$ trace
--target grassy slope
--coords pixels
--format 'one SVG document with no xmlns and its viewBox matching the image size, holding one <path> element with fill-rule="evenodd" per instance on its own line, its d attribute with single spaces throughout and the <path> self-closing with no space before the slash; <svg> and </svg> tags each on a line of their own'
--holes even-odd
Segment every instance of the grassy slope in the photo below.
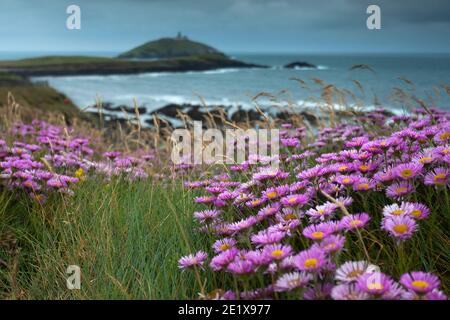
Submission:
<svg viewBox="0 0 450 320">
<path fill-rule="evenodd" d="M 110 62 L 114 60 L 113 58 L 102 57 L 80 56 L 46 56 L 42 57 L 30 58 L 25 59 L 15 60 L 8 60 L 0 61 L 0 67 L 23 67 L 30 66 L 30 67 L 39 65 L 40 66 L 60 64 L 73 63 L 93 63 Z"/>
<path fill-rule="evenodd" d="M 23 82 L 24 80 L 23 78 L 17 75 L 9 73 L 4 72 L 0 72 L 0 83 L 7 82 Z"/>
<path fill-rule="evenodd" d="M 213 53 L 223 55 L 221 52 L 211 47 L 201 43 L 185 39 L 162 38 L 158 40 L 149 42 L 123 53 L 118 56 L 121 58 L 147 58 L 176 57 L 208 54 Z"/>
<path fill-rule="evenodd" d="M 13 95 L 16 102 L 23 106 L 40 110 L 46 112 L 50 112 L 56 115 L 64 115 L 65 118 L 69 120 L 75 117 L 82 118 L 86 117 L 65 95 L 46 85 L 35 85 L 28 83 L 18 83 L 9 81 L 3 84 L 0 80 L 0 105 L 7 102 L 8 94 L 9 92 Z"/>
<path fill-rule="evenodd" d="M 170 299 L 195 297 L 200 290 L 196 277 L 191 272 L 180 272 L 177 263 L 178 258 L 190 251 L 204 247 L 205 239 L 193 230 L 193 221 L 191 213 L 195 206 L 192 202 L 192 193 L 182 188 L 180 184 L 164 186 L 156 186 L 148 182 L 141 182 L 131 184 L 116 180 L 106 186 L 92 181 L 78 186 L 75 197 L 62 201 L 55 199 L 43 207 L 18 205 L 11 202 L 6 206 L 0 206 L 0 235 L 9 229 L 18 237 L 19 244 L 22 248 L 18 262 L 20 272 L 16 275 L 10 271 L 0 268 L 0 294 L 5 298 L 51 299 L 70 298 L 95 298 L 99 299 L 112 298 Z M 82 290 L 67 290 L 65 283 L 65 270 L 69 264 L 79 265 L 82 270 Z M 3 203 L 7 202 L 9 195 L 4 192 L 0 197 Z M 0 249 L 0 259 L 10 259 L 6 253 Z M 12 287 L 12 291 L 1 291 Z M 18 285 L 12 285 L 16 280 Z"/>
<path fill-rule="evenodd" d="M 212 69 L 232 67 L 253 67 L 254 65 L 248 64 L 222 56 L 218 54 L 207 54 L 209 55 L 194 56 L 152 61 L 134 61 L 110 58 L 79 56 L 51 56 L 11 61 L 0 61 L 0 70 L 26 76 L 55 75 L 77 75 L 100 74 L 130 74 L 142 72 L 147 72 L 208 70 Z"/>
</svg>

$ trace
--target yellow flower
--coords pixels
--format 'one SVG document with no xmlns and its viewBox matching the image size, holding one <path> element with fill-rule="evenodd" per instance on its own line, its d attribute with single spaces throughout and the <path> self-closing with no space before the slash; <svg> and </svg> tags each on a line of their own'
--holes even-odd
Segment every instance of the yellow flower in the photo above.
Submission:
<svg viewBox="0 0 450 320">
<path fill-rule="evenodd" d="M 81 168 L 79 168 L 79 169 L 75 171 L 75 177 L 81 180 L 85 179 L 84 178 L 84 170 Z"/>
</svg>

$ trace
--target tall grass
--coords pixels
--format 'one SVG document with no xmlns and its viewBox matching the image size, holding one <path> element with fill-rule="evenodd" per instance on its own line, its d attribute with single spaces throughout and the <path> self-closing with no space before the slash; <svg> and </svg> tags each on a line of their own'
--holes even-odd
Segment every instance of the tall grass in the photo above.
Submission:
<svg viewBox="0 0 450 320">
<path fill-rule="evenodd" d="M 106 184 L 96 181 L 86 181 L 77 187 L 74 198 L 52 199 L 42 206 L 23 201 L 12 200 L 12 194 L 1 193 L 2 203 L 0 214 L 0 234 L 12 234 L 17 240 L 17 245 L 21 250 L 13 254 L 7 251 L 3 240 L 0 257 L 10 266 L 11 259 L 17 259 L 19 273 L 8 267 L 0 268 L 1 298 L 50 299 L 176 299 L 196 297 L 201 290 L 200 286 L 211 286 L 203 279 L 198 279 L 191 273 L 179 272 L 177 261 L 180 256 L 205 242 L 204 235 L 195 232 L 191 213 L 195 208 L 192 202 L 192 192 L 184 189 L 181 184 L 176 182 L 164 185 L 160 182 L 130 182 L 117 178 Z M 79 265 L 82 273 L 81 290 L 68 290 L 66 286 L 66 268 L 70 265 Z"/>
</svg>

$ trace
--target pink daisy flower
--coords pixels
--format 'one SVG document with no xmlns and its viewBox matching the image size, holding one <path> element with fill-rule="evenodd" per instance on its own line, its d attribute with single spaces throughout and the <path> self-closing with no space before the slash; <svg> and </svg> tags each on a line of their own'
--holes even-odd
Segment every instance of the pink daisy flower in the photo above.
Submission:
<svg viewBox="0 0 450 320">
<path fill-rule="evenodd" d="M 366 213 L 359 213 L 357 214 L 347 215 L 343 217 L 340 221 L 341 228 L 348 230 L 363 228 L 368 222 L 370 220 L 370 216 Z"/>
<path fill-rule="evenodd" d="M 337 281 L 346 283 L 355 282 L 360 276 L 364 274 L 373 272 L 379 268 L 377 266 L 373 265 L 366 261 L 347 261 L 340 266 L 336 271 L 335 278 Z"/>
<path fill-rule="evenodd" d="M 331 296 L 333 300 L 368 300 L 370 297 L 370 295 L 360 289 L 354 284 L 341 284 L 334 287 L 333 288 L 331 292 Z"/>
<path fill-rule="evenodd" d="M 412 272 L 401 275 L 400 283 L 408 289 L 420 294 L 427 293 L 439 288 L 440 282 L 437 276 L 430 273 L 420 272 Z"/>
<path fill-rule="evenodd" d="M 232 238 L 222 238 L 224 239 L 220 239 L 214 242 L 213 247 L 214 251 L 217 253 L 223 252 L 232 248 L 236 245 L 236 240 Z"/>
<path fill-rule="evenodd" d="M 251 228 L 252 226 L 258 222 L 258 219 L 254 216 L 249 216 L 249 217 L 233 223 L 229 224 L 228 227 L 229 230 L 235 232 L 239 232 L 239 231 Z"/>
<path fill-rule="evenodd" d="M 398 183 L 394 183 L 387 188 L 386 191 L 386 195 L 391 198 L 395 199 L 399 199 L 406 195 L 411 194 L 414 190 L 414 185 L 407 181 L 402 181 Z"/>
<path fill-rule="evenodd" d="M 218 271 L 223 269 L 224 268 L 229 264 L 234 261 L 239 252 L 240 251 L 236 248 L 234 247 L 230 249 L 222 252 L 216 256 L 211 259 L 210 266 L 214 271 Z"/>
<path fill-rule="evenodd" d="M 401 164 L 397 166 L 393 169 L 394 173 L 397 177 L 402 179 L 404 180 L 408 180 L 414 178 L 419 174 L 421 173 L 423 166 L 421 163 L 415 162 L 411 162 L 413 163 L 409 163 Z"/>
<path fill-rule="evenodd" d="M 356 284 L 359 289 L 369 294 L 376 295 L 381 295 L 389 291 L 391 287 L 392 287 L 394 283 L 392 279 L 388 276 L 383 273 L 379 272 L 374 272 L 372 273 L 366 273 L 362 275 L 357 279 Z"/>
<path fill-rule="evenodd" d="M 306 195 L 300 194 L 293 194 L 295 195 L 291 195 L 281 198 L 281 203 L 286 206 L 301 206 L 307 203 L 309 199 Z"/>
<path fill-rule="evenodd" d="M 336 252 L 342 249 L 344 246 L 346 239 L 344 236 L 340 235 L 330 235 L 324 239 L 319 243 L 314 245 L 318 246 L 326 253 Z"/>
<path fill-rule="evenodd" d="M 274 204 L 267 206 L 259 210 L 257 216 L 260 219 L 264 219 L 270 216 L 272 216 L 278 213 L 281 207 L 282 206 L 278 203 L 274 203 Z"/>
<path fill-rule="evenodd" d="M 408 202 L 404 202 L 400 205 L 396 204 L 386 205 L 383 209 L 383 216 L 387 217 L 398 216 L 408 215 L 413 211 L 414 207 Z"/>
<path fill-rule="evenodd" d="M 214 196 L 199 196 L 201 197 L 197 197 L 193 200 L 197 203 L 214 203 L 212 202 L 216 201 L 216 197 Z"/>
<path fill-rule="evenodd" d="M 443 301 L 448 300 L 448 299 L 444 292 L 443 292 L 439 290 L 434 290 L 430 292 L 429 292 L 424 295 L 422 299 L 425 300 L 441 300 Z"/>
<path fill-rule="evenodd" d="M 417 230 L 418 227 L 414 219 L 408 216 L 404 215 L 405 216 L 397 216 L 387 217 L 383 219 L 382 224 L 382 228 L 387 231 L 393 236 L 399 240 L 404 240 L 412 237 L 413 233 Z"/>
<path fill-rule="evenodd" d="M 198 211 L 193 213 L 194 218 L 195 218 L 202 222 L 205 222 L 213 220 L 219 216 L 221 212 L 217 210 L 205 210 L 203 211 Z"/>
<path fill-rule="evenodd" d="M 362 177 L 353 184 L 353 190 L 358 191 L 366 191 L 374 189 L 376 186 L 376 181 L 374 180 L 363 177 Z"/>
<path fill-rule="evenodd" d="M 311 225 L 303 229 L 302 234 L 306 237 L 313 240 L 321 240 L 327 238 L 333 231 L 328 224 L 319 224 L 317 225 Z"/>
<path fill-rule="evenodd" d="M 433 170 L 434 171 L 428 172 L 425 176 L 424 181 L 425 185 L 439 185 L 443 186 L 449 183 L 450 169 L 442 167 L 438 167 Z"/>
<path fill-rule="evenodd" d="M 425 219 L 429 216 L 431 211 L 430 210 L 426 205 L 419 203 L 407 203 L 411 206 L 411 210 L 409 213 L 410 216 L 416 219 L 420 220 Z"/>
<path fill-rule="evenodd" d="M 294 263 L 296 267 L 301 271 L 317 271 L 321 269 L 326 263 L 326 256 L 324 251 L 316 247 L 312 247 L 312 248 L 302 251 L 294 257 Z"/>
<path fill-rule="evenodd" d="M 286 235 L 286 233 L 282 231 L 278 231 L 274 230 L 273 231 L 267 230 L 263 230 L 259 232 L 258 233 L 251 236 L 251 242 L 256 245 L 259 246 L 277 243 L 281 241 Z"/>
<path fill-rule="evenodd" d="M 274 260 L 282 260 L 288 256 L 292 254 L 293 250 L 292 250 L 291 246 L 287 245 L 277 244 L 272 244 L 264 247 L 263 252 L 264 255 L 269 259 L 273 261 Z"/>
<path fill-rule="evenodd" d="M 255 271 L 255 267 L 251 261 L 247 260 L 236 260 L 227 265 L 227 271 L 234 274 L 239 275 L 249 274 L 254 272 Z"/>
<path fill-rule="evenodd" d="M 311 274 L 304 272 L 293 272 L 287 273 L 282 275 L 275 283 L 274 290 L 277 292 L 285 292 L 294 290 L 303 287 L 309 283 L 313 278 Z"/>
<path fill-rule="evenodd" d="M 335 178 L 335 181 L 345 186 L 349 186 L 352 185 L 357 182 L 360 178 L 360 176 L 352 175 L 340 175 Z"/>
<path fill-rule="evenodd" d="M 202 267 L 204 262 L 205 261 L 207 257 L 207 253 L 203 251 L 200 251 L 195 254 L 190 254 L 179 259 L 178 264 L 179 262 L 179 268 L 184 269 L 196 266 L 198 266 Z"/>
<path fill-rule="evenodd" d="M 306 214 L 307 215 L 311 217 L 315 220 L 319 219 L 323 220 L 326 216 L 331 216 L 338 207 L 337 205 L 333 203 L 327 202 L 327 203 L 315 207 L 310 209 L 305 212 Z"/>
</svg>

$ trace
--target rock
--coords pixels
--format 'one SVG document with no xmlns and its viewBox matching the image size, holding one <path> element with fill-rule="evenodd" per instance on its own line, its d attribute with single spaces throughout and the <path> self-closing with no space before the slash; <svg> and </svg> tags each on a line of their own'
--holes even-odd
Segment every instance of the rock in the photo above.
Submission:
<svg viewBox="0 0 450 320">
<path fill-rule="evenodd" d="M 308 62 L 301 61 L 297 61 L 285 65 L 284 68 L 295 69 L 308 68 L 312 68 L 316 69 L 317 67 L 316 65 L 308 63 Z"/>
<path fill-rule="evenodd" d="M 108 102 L 104 102 L 103 104 L 102 102 L 102 109 L 112 112 L 123 112 L 123 111 L 127 113 L 133 114 L 137 113 L 134 107 L 127 106 L 125 105 L 113 106 L 112 103 Z M 145 106 L 138 106 L 137 110 L 139 114 L 145 114 L 147 110 Z M 90 107 L 93 108 L 97 108 L 97 104 Z"/>
<path fill-rule="evenodd" d="M 231 120 L 235 122 L 240 122 L 253 121 L 257 121 L 261 120 L 261 114 L 253 110 L 242 110 L 241 108 L 237 108 L 239 109 L 231 115 Z"/>
</svg>

